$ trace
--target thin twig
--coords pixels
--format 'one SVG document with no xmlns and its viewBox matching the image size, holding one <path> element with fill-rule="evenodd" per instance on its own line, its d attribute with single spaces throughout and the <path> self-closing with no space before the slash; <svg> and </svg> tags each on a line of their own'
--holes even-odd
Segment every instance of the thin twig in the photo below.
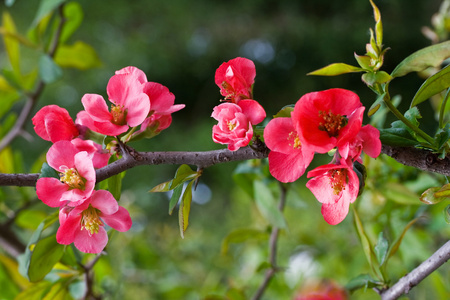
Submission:
<svg viewBox="0 0 450 300">
<path fill-rule="evenodd" d="M 84 298 L 85 299 L 93 299 L 97 300 L 102 298 L 101 297 L 96 295 L 93 290 L 94 276 L 93 268 L 98 261 L 105 252 L 98 253 L 91 261 L 84 265 L 82 263 L 81 266 L 84 270 L 84 274 L 86 286 L 86 292 Z"/>
<path fill-rule="evenodd" d="M 391 300 L 399 298 L 401 295 L 406 294 L 415 286 L 419 284 L 420 282 L 446 262 L 450 259 L 450 241 L 448 241 L 425 261 L 420 264 L 419 266 L 403 277 L 398 280 L 396 284 L 389 288 L 381 292 L 381 300 Z"/>
<path fill-rule="evenodd" d="M 278 240 L 280 228 L 273 226 L 271 234 L 269 241 L 269 262 L 271 267 L 266 271 L 265 276 L 263 281 L 252 298 L 252 300 L 259 300 L 265 292 L 273 277 L 279 269 L 277 265 L 277 252 Z M 280 195 L 280 201 L 278 207 L 279 211 L 283 212 L 286 200 L 286 196 L 287 190 L 286 186 L 280 183 L 281 194 Z"/>
<path fill-rule="evenodd" d="M 43 91 L 45 84 L 41 79 L 37 84 L 34 92 L 27 96 L 27 100 L 18 117 L 15 124 L 12 128 L 3 138 L 0 142 L 0 152 L 12 142 L 16 137 L 20 135 L 27 121 L 30 119 L 31 113 Z M 52 42 L 47 54 L 53 58 L 55 55 L 59 44 L 62 31 L 64 24 L 66 20 L 63 13 L 63 8 L 64 4 L 61 4 L 58 9 L 60 17 L 60 21 Z"/>
</svg>

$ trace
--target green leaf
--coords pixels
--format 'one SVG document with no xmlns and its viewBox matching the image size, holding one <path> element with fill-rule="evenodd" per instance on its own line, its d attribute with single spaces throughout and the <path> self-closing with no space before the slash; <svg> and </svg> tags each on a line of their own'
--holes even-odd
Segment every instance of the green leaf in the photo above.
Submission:
<svg viewBox="0 0 450 300">
<path fill-rule="evenodd" d="M 183 185 L 178 185 L 173 191 L 169 204 L 169 215 L 172 215 L 174 209 L 178 203 L 180 199 L 181 194 L 183 190 Z"/>
<path fill-rule="evenodd" d="M 365 70 L 370 70 L 372 69 L 371 64 L 371 59 L 369 56 L 365 55 L 358 55 L 355 53 L 354 52 L 354 56 L 361 68 Z"/>
<path fill-rule="evenodd" d="M 383 33 L 382 26 L 381 15 L 379 10 L 372 0 L 370 0 L 371 6 L 373 7 L 374 17 L 376 23 L 375 27 L 376 37 L 376 43 L 379 49 L 380 48 L 382 47 Z"/>
<path fill-rule="evenodd" d="M 171 185 L 171 189 L 172 189 L 185 182 L 189 180 L 197 179 L 200 175 L 200 173 L 192 170 L 188 165 L 184 164 L 178 168 L 176 172 L 175 177 L 172 181 Z"/>
<path fill-rule="evenodd" d="M 411 108 L 427 100 L 432 96 L 437 94 L 450 87 L 450 65 L 448 65 L 438 72 L 428 78 L 422 85 L 416 93 L 411 103 Z"/>
<path fill-rule="evenodd" d="M 126 173 L 125 171 L 113 176 L 112 176 L 107 179 L 108 187 L 108 189 L 117 201 L 119 201 L 121 196 L 122 186 L 122 180 Z M 111 155 L 110 160 L 109 158 L 108 164 L 110 164 L 118 160 L 119 158 L 115 155 Z"/>
<path fill-rule="evenodd" d="M 23 291 L 13 299 L 16 300 L 40 300 L 44 299 L 45 294 L 50 290 L 53 283 L 48 281 L 42 281 L 32 285 Z"/>
<path fill-rule="evenodd" d="M 61 44 L 65 43 L 81 24 L 83 19 L 83 13 L 81 5 L 77 2 L 69 2 L 63 7 L 63 11 L 65 22 L 61 33 L 60 42 Z"/>
<path fill-rule="evenodd" d="M 362 79 L 364 83 L 365 83 L 369 86 L 373 86 L 376 84 L 382 84 L 388 82 L 392 80 L 392 77 L 387 73 L 383 71 L 377 71 L 375 72 L 368 72 L 362 75 Z"/>
<path fill-rule="evenodd" d="M 370 241 L 365 232 L 363 226 L 355 208 L 353 206 L 354 218 L 354 223 L 357 230 L 358 235 L 363 248 L 364 253 L 369 264 L 369 265 L 374 272 L 376 275 L 377 273 L 376 271 L 377 269 L 379 274 L 379 268 L 375 263 L 373 257 L 372 251 L 372 247 Z"/>
<path fill-rule="evenodd" d="M 269 236 L 267 232 L 254 229 L 242 228 L 244 229 L 238 229 L 231 232 L 223 239 L 221 247 L 221 253 L 224 255 L 228 253 L 229 245 L 232 243 L 241 243 L 245 242 L 249 240 L 267 240 Z"/>
<path fill-rule="evenodd" d="M 381 192 L 387 199 L 399 204 L 404 205 L 419 205 L 422 203 L 418 200 L 419 196 L 415 193 L 408 189 L 405 185 L 395 182 L 387 182 Z"/>
<path fill-rule="evenodd" d="M 414 219 L 407 224 L 400 235 L 397 238 L 394 242 L 389 250 L 388 255 L 386 259 L 386 261 L 391 257 L 397 252 L 399 248 L 401 243 L 404 236 L 408 230 L 420 217 Z"/>
<path fill-rule="evenodd" d="M 56 64 L 55 63 L 51 57 L 45 54 L 40 57 L 39 62 L 39 74 L 43 82 L 48 83 L 46 84 L 51 83 L 55 81 L 61 77 L 62 75 L 62 71 L 60 67 Z"/>
<path fill-rule="evenodd" d="M 81 70 L 86 70 L 91 68 L 100 67 L 102 63 L 96 52 L 94 48 L 87 44 L 81 41 L 77 41 L 72 45 L 62 45 L 59 47 L 54 59 L 57 65 L 66 68 L 75 68 Z"/>
<path fill-rule="evenodd" d="M 450 138 L 450 123 L 447 123 L 444 128 L 441 128 L 437 131 L 435 136 L 435 140 L 438 146 L 438 149 L 442 149 L 447 143 Z"/>
<path fill-rule="evenodd" d="M 436 204 L 444 200 L 450 200 L 450 197 L 446 196 L 436 196 L 436 194 L 434 194 L 442 189 L 441 187 L 431 187 L 433 188 L 429 188 L 423 192 L 419 199 L 424 203 L 428 205 L 431 205 Z M 448 192 L 448 191 L 449 190 L 445 191 Z"/>
<path fill-rule="evenodd" d="M 60 179 L 59 173 L 54 169 L 49 166 L 45 161 L 42 166 L 39 178 L 47 177 L 51 177 L 55 178 Z"/>
<path fill-rule="evenodd" d="M 167 192 L 173 188 L 171 188 L 172 180 L 170 180 L 157 185 L 158 186 L 153 187 L 149 192 Z"/>
<path fill-rule="evenodd" d="M 436 67 L 440 65 L 444 60 L 450 57 L 450 41 L 446 41 L 441 43 L 426 47 L 422 49 L 415 52 L 403 60 L 394 70 L 391 74 L 392 77 L 400 77 L 412 72 L 419 72 L 424 70 L 429 67 Z"/>
<path fill-rule="evenodd" d="M 252 198 L 254 194 L 253 183 L 255 180 L 263 178 L 263 174 L 261 166 L 261 160 L 255 160 L 248 160 L 240 163 L 234 171 L 232 177 L 234 182 L 241 188 Z"/>
<path fill-rule="evenodd" d="M 380 139 L 383 144 L 394 146 L 414 146 L 419 144 L 418 141 L 413 138 L 407 129 L 401 128 L 390 128 L 386 129 L 379 129 L 380 133 Z"/>
<path fill-rule="evenodd" d="M 334 76 L 349 73 L 360 72 L 364 71 L 364 69 L 350 65 L 343 63 L 334 63 L 314 71 L 307 74 L 308 75 L 329 76 Z"/>
<path fill-rule="evenodd" d="M 187 229 L 189 222 L 189 216 L 192 199 L 192 186 L 194 182 L 195 181 L 191 181 L 187 186 L 183 195 L 181 201 L 179 209 L 179 224 L 181 237 L 184 238 L 184 233 Z"/>
<path fill-rule="evenodd" d="M 354 291 L 364 287 L 364 289 L 373 288 L 382 285 L 382 282 L 378 281 L 374 279 L 368 274 L 361 274 L 354 278 L 346 285 L 346 289 L 350 290 L 348 291 Z"/>
<path fill-rule="evenodd" d="M 273 116 L 273 118 L 283 117 L 287 117 L 289 118 L 291 117 L 291 113 L 294 109 L 295 105 L 293 104 L 289 105 L 287 105 L 282 108 L 278 113 Z"/>
<path fill-rule="evenodd" d="M 262 216 L 267 220 L 274 226 L 280 228 L 286 228 L 287 226 L 286 222 L 282 213 L 278 208 L 276 201 L 270 189 L 261 181 L 256 180 L 254 183 L 254 195 L 256 204 Z"/>
<path fill-rule="evenodd" d="M 380 232 L 378 239 L 378 241 L 374 248 L 375 253 L 380 266 L 384 263 L 386 258 L 389 246 L 387 239 L 383 237 L 383 232 Z"/>
<path fill-rule="evenodd" d="M 54 10 L 60 5 L 66 1 L 64 0 L 41 0 L 34 19 L 32 23 L 32 27 L 35 27 L 40 21 Z"/>
<path fill-rule="evenodd" d="M 379 95 L 375 101 L 371 106 L 368 111 L 368 116 L 370 117 L 374 115 L 378 110 L 381 106 L 381 105 L 384 101 L 384 97 L 386 96 L 386 93 L 382 93 L 384 94 Z"/>
<path fill-rule="evenodd" d="M 448 205 L 444 210 L 444 212 L 443 210 L 445 220 L 447 224 L 450 224 L 450 205 Z"/>
<path fill-rule="evenodd" d="M 16 27 L 13 20 L 12 16 L 6 11 L 4 11 L 2 17 L 2 25 L 5 31 L 3 38 L 5 46 L 6 52 L 8 56 L 10 63 L 14 72 L 18 76 L 20 76 L 20 48 L 19 41 L 11 35 L 16 34 Z"/>
<path fill-rule="evenodd" d="M 51 235 L 37 242 L 31 255 L 29 268 L 28 271 L 28 275 L 31 282 L 41 281 L 53 268 L 54 265 L 59 261 L 62 256 L 64 252 L 64 245 L 58 244 L 56 241 L 56 235 Z"/>
</svg>

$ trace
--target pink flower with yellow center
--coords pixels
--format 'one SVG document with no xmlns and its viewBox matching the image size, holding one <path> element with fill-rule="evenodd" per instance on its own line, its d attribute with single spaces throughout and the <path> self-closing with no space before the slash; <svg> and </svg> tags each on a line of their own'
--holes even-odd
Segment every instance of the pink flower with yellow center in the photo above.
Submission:
<svg viewBox="0 0 450 300">
<path fill-rule="evenodd" d="M 238 104 L 230 103 L 223 103 L 215 107 L 211 116 L 218 121 L 218 125 L 214 125 L 212 137 L 214 142 L 222 144 L 227 144 L 229 150 L 234 151 L 238 150 L 240 147 L 244 147 L 248 145 L 253 136 L 253 125 L 257 124 L 263 121 L 266 115 L 264 109 L 256 101 L 247 99 L 248 100 L 241 100 Z"/>
<path fill-rule="evenodd" d="M 303 175 L 313 158 L 314 154 L 314 148 L 305 143 L 301 135 L 301 132 L 298 132 L 294 126 L 294 122 L 291 118 L 285 117 L 280 117 L 271 120 L 264 129 L 264 139 L 267 146 L 271 151 L 269 154 L 269 169 L 271 174 L 278 180 L 282 182 L 293 182 Z"/>
<path fill-rule="evenodd" d="M 254 63 L 250 60 L 242 57 L 238 57 L 226 62 L 225 62 L 216 70 L 215 77 L 215 83 L 220 87 L 220 93 L 224 96 L 226 100 L 236 103 L 243 99 L 252 99 L 252 86 L 254 83 L 254 79 L 256 75 L 256 71 Z"/>
<path fill-rule="evenodd" d="M 85 111 L 77 115 L 77 123 L 87 126 L 89 129 L 105 135 L 116 136 L 125 132 L 131 127 L 139 126 L 146 118 L 150 110 L 150 101 L 148 95 L 144 93 L 143 89 L 146 82 L 145 74 L 139 69 L 132 67 L 128 67 L 118 71 L 111 78 L 108 83 L 107 88 L 108 99 L 112 103 L 110 111 L 102 96 L 95 94 L 86 94 L 82 97 L 82 101 Z"/>
<path fill-rule="evenodd" d="M 306 185 L 322 205 L 321 212 L 326 222 L 334 226 L 344 220 L 349 210 L 349 205 L 355 201 L 358 195 L 359 189 L 359 180 L 357 174 L 354 172 L 352 163 L 342 159 L 339 164 L 329 164 L 316 168 L 308 173 L 307 177 L 312 179 L 308 181 Z"/>
<path fill-rule="evenodd" d="M 96 176 L 92 160 L 87 151 L 78 151 L 76 147 L 69 141 L 59 141 L 52 145 L 47 153 L 47 163 L 60 174 L 60 179 L 52 177 L 43 177 L 38 179 L 36 186 L 37 197 L 50 207 L 59 207 L 66 204 L 70 206 L 77 206 L 91 196 L 95 185 Z"/>
<path fill-rule="evenodd" d="M 306 94 L 299 99 L 295 106 L 292 116 L 297 131 L 301 132 L 305 141 L 309 144 L 315 147 L 315 150 L 320 153 L 325 153 L 331 150 L 335 147 L 339 149 L 353 140 L 360 130 L 362 123 L 364 108 L 356 94 L 348 90 L 336 88 L 318 92 L 314 92 Z"/>
<path fill-rule="evenodd" d="M 132 221 L 127 210 L 119 205 L 111 193 L 105 190 L 99 190 L 93 192 L 90 198 L 78 206 L 75 207 L 65 206 L 60 209 L 59 218 L 60 226 L 57 232 L 56 237 L 58 243 L 66 245 L 74 243 L 75 247 L 81 251 L 87 253 L 100 253 L 105 247 L 108 241 L 108 236 L 104 227 L 105 223 L 112 228 L 121 232 L 129 230 L 132 225 Z"/>
</svg>

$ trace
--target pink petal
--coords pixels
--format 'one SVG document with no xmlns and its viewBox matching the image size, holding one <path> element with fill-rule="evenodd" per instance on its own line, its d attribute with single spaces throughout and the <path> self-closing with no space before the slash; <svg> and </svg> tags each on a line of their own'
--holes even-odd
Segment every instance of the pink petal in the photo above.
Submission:
<svg viewBox="0 0 450 300">
<path fill-rule="evenodd" d="M 76 235 L 80 230 L 81 226 L 80 223 L 81 219 L 81 215 L 71 214 L 66 214 L 63 208 L 60 212 L 60 226 L 57 231 L 56 235 L 56 239 L 59 244 L 69 245 L 69 244 L 73 243 Z"/>
<path fill-rule="evenodd" d="M 115 104 L 125 107 L 129 107 L 127 106 L 128 101 L 143 93 L 143 85 L 136 77 L 129 74 L 119 74 L 111 77 L 108 83 L 107 88 L 107 93 L 110 101 Z"/>
<path fill-rule="evenodd" d="M 59 207 L 65 203 L 61 199 L 62 195 L 68 190 L 68 186 L 57 179 L 52 177 L 43 177 L 37 180 L 36 187 L 36 192 L 39 199 L 43 201 L 43 203 L 51 207 Z"/>
<path fill-rule="evenodd" d="M 92 159 L 86 151 L 78 152 L 74 157 L 74 167 L 78 172 L 80 176 L 84 178 L 86 182 L 84 190 L 85 195 L 90 196 L 94 188 L 96 180 L 96 175 L 92 160 Z"/>
<path fill-rule="evenodd" d="M 288 154 L 284 154 L 279 152 L 271 151 L 268 158 L 269 160 L 269 170 L 272 176 L 276 178 L 278 181 L 285 182 L 294 182 L 303 175 L 311 160 L 307 159 L 303 159 L 302 151 L 296 151 Z"/>
<path fill-rule="evenodd" d="M 64 171 L 59 167 L 64 166 L 71 169 L 74 165 L 74 157 L 77 151 L 74 145 L 69 141 L 58 141 L 52 145 L 47 153 L 46 157 L 47 159 L 47 163 L 53 168 L 59 172 Z"/>
<path fill-rule="evenodd" d="M 147 82 L 144 87 L 144 92 L 149 96 L 151 105 L 151 110 L 157 113 L 164 113 L 170 109 L 174 103 L 175 99 L 174 94 L 170 92 L 168 88 L 161 84 L 154 82 Z"/>
<path fill-rule="evenodd" d="M 102 96 L 95 94 L 85 94 L 81 100 L 84 107 L 86 111 L 92 119 L 93 121 L 102 122 L 107 122 L 111 121 L 112 117 L 110 111 L 109 113 L 108 107 L 105 101 Z"/>
<path fill-rule="evenodd" d="M 132 225 L 132 221 L 128 211 L 124 208 L 120 206 L 119 205 L 119 209 L 117 212 L 112 215 L 102 215 L 101 217 L 104 222 L 109 226 L 113 228 L 118 231 L 123 232 L 127 231 L 130 229 Z"/>
<path fill-rule="evenodd" d="M 258 102 L 254 100 L 246 99 L 247 100 L 242 100 L 238 102 L 238 104 L 241 108 L 243 113 L 247 116 L 248 120 L 254 125 L 258 124 L 263 121 L 266 116 L 265 110 L 264 109 Z"/>
<path fill-rule="evenodd" d="M 144 72 L 141 70 L 137 68 L 132 66 L 127 66 L 129 67 L 122 68 L 122 69 L 115 72 L 115 74 L 129 74 L 135 77 L 139 82 L 143 84 L 147 82 L 147 78 Z"/>
<path fill-rule="evenodd" d="M 90 235 L 90 233 L 86 230 L 82 230 L 77 233 L 74 240 L 74 244 L 76 248 L 85 253 L 100 253 L 106 246 L 108 241 L 108 237 L 106 231 L 103 227 L 100 227 L 98 233 Z"/>
<path fill-rule="evenodd" d="M 107 215 L 112 215 L 118 211 L 119 207 L 117 201 L 109 191 L 105 190 L 97 190 L 92 194 L 91 199 L 91 205 L 102 212 L 102 216 Z"/>
<path fill-rule="evenodd" d="M 129 126 L 134 127 L 142 124 L 147 117 L 150 110 L 150 103 L 149 99 L 147 95 L 142 93 L 128 99 L 125 107 L 127 110 L 127 114 L 126 119 Z"/>
<path fill-rule="evenodd" d="M 94 122 L 94 125 L 95 129 L 90 128 L 90 129 L 99 133 L 102 134 L 110 136 L 116 136 L 121 134 L 125 132 L 129 129 L 129 125 L 117 125 L 110 122 Z"/>
<path fill-rule="evenodd" d="M 374 127 L 370 125 L 367 125 L 362 127 L 359 133 L 359 134 L 363 141 L 363 151 L 368 155 L 373 158 L 375 158 L 379 156 L 381 152 L 381 147 L 380 134 L 379 130 Z"/>
<path fill-rule="evenodd" d="M 350 204 L 343 199 L 340 200 L 335 203 L 331 204 L 323 204 L 321 210 L 321 212 L 323 216 L 325 221 L 331 225 L 336 225 L 343 221 L 347 215 L 349 210 L 349 206 Z"/>
<path fill-rule="evenodd" d="M 279 118 L 275 118 L 269 121 L 267 125 L 264 130 L 264 140 L 267 146 L 270 150 L 287 154 L 293 151 L 294 140 L 297 135 L 296 129 L 294 127 L 291 118 L 285 117 L 281 117 Z"/>
</svg>

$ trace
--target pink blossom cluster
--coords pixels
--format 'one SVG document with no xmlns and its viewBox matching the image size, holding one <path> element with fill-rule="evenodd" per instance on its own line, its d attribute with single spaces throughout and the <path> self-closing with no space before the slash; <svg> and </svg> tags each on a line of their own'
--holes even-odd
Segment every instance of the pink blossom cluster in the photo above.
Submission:
<svg viewBox="0 0 450 300">
<path fill-rule="evenodd" d="M 132 227 L 132 221 L 127 210 L 119 205 L 111 193 L 106 190 L 94 190 L 96 182 L 96 169 L 107 166 L 111 153 L 100 145 L 88 139 L 92 132 L 108 136 L 126 137 L 125 142 L 142 136 L 152 137 L 171 125 L 171 113 L 181 110 L 185 105 L 174 105 L 174 95 L 163 85 L 153 82 L 148 82 L 144 72 L 134 67 L 126 67 L 116 72 L 109 81 L 107 87 L 108 100 L 112 103 L 110 111 L 102 96 L 94 94 L 85 94 L 81 100 L 85 110 L 78 113 L 75 123 L 65 109 L 55 105 L 48 105 L 39 110 L 32 119 L 35 131 L 40 137 L 53 143 L 46 155 L 48 165 L 58 173 L 59 178 L 49 177 L 42 177 L 38 179 L 36 186 L 37 197 L 47 205 L 59 208 L 59 218 L 60 226 L 55 237 L 58 243 L 67 245 L 73 243 L 80 251 L 88 253 L 99 253 L 104 249 L 108 241 L 105 224 L 119 231 L 127 231 Z"/>
<path fill-rule="evenodd" d="M 305 94 L 297 101 L 290 117 L 281 117 L 272 119 L 265 128 L 264 133 L 265 143 L 271 151 L 269 155 L 269 168 L 272 175 L 281 182 L 293 182 L 303 175 L 313 158 L 315 153 L 326 153 L 336 149 L 332 162 L 326 165 L 318 167 L 308 172 L 307 177 L 312 178 L 306 185 L 322 205 L 321 212 L 326 222 L 333 225 L 340 223 L 348 213 L 350 203 L 355 201 L 359 193 L 359 180 L 354 168 L 354 161 L 361 161 L 362 150 L 373 159 L 381 153 L 381 144 L 378 130 L 370 125 L 362 126 L 364 108 L 356 94 L 348 90 L 335 88 L 323 91 Z"/>
<path fill-rule="evenodd" d="M 235 151 L 249 144 L 253 136 L 253 126 L 263 121 L 266 116 L 265 111 L 261 105 L 253 99 L 252 90 L 256 73 L 255 64 L 250 60 L 242 57 L 238 57 L 222 64 L 216 71 L 215 78 L 215 82 L 219 87 L 225 102 L 215 107 L 211 116 L 218 121 L 218 124 L 213 126 L 212 138 L 214 142 L 228 145 L 228 150 Z"/>
</svg>

